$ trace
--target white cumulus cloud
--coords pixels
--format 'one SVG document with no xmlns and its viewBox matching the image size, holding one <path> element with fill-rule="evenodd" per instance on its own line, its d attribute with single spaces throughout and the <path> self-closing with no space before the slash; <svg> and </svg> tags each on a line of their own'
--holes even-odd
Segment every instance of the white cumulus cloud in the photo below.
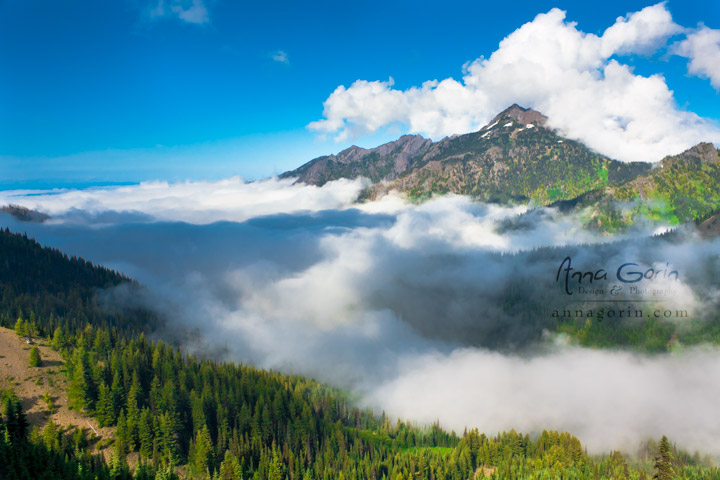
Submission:
<svg viewBox="0 0 720 480">
<path fill-rule="evenodd" d="M 672 92 L 661 75 L 642 76 L 634 73 L 632 67 L 619 61 L 615 55 L 653 52 L 666 43 L 668 38 L 682 29 L 674 22 L 663 2 L 620 18 L 600 36 L 583 32 L 575 23 L 566 20 L 566 12 L 557 9 L 541 14 L 506 37 L 489 58 L 480 58 L 466 65 L 462 79 L 429 80 L 418 87 L 401 90 L 393 88 L 393 81 L 356 81 L 349 87 L 339 86 L 324 103 L 324 118 L 307 125 L 311 130 L 336 136 L 338 140 L 373 132 L 392 124 L 402 124 L 409 132 L 426 134 L 433 138 L 476 130 L 486 123 L 497 113 L 513 103 L 533 108 L 549 116 L 551 126 L 566 136 L 580 140 L 597 151 L 624 161 L 656 161 L 669 154 L 678 153 L 701 141 L 720 142 L 720 127 L 695 114 L 678 108 Z"/>
<path fill-rule="evenodd" d="M 608 28 L 601 37 L 603 53 L 606 58 L 616 53 L 651 53 L 665 42 L 668 37 L 682 31 L 682 27 L 674 23 L 670 13 L 665 7 L 664 2 L 624 17 L 619 17 L 614 25 Z"/>
<path fill-rule="evenodd" d="M 711 83 L 716 89 L 720 89 L 720 29 L 712 29 L 705 26 L 701 25 L 699 29 L 687 35 L 687 38 L 675 45 L 673 52 L 689 59 L 688 68 L 689 73 L 710 79 Z"/>
</svg>

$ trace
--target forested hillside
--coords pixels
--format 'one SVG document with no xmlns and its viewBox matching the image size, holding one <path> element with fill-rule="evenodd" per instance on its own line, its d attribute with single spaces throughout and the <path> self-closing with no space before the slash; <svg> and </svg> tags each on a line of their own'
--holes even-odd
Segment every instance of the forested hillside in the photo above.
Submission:
<svg viewBox="0 0 720 480">
<path fill-rule="evenodd" d="M 619 186 L 607 188 L 581 196 L 577 202 L 578 206 L 586 209 L 588 217 L 588 225 L 607 231 L 621 230 L 643 220 L 654 220 L 673 225 L 686 222 L 700 222 L 710 217 L 720 208 L 720 153 L 711 143 L 701 143 L 678 155 L 666 157 L 651 171 Z"/>
<path fill-rule="evenodd" d="M 36 325 L 40 334 L 51 335 L 57 324 L 73 329 L 82 328 L 88 323 L 100 328 L 117 328 L 126 333 L 152 330 L 157 327 L 158 317 L 148 310 L 114 308 L 97 302 L 97 294 L 102 290 L 124 283 L 133 288 L 141 288 L 135 282 L 123 275 L 103 267 L 96 266 L 82 258 L 70 257 L 56 249 L 45 248 L 25 235 L 19 235 L 0 229 L 0 312 L 6 316 L 3 322 L 5 326 L 12 327 L 15 321 L 7 315 L 31 320 L 37 317 Z"/>
<path fill-rule="evenodd" d="M 110 462 L 90 454 L 91 432 L 64 433 L 52 422 L 30 428 L 10 382 L 3 385 L 0 431 L 0 478 L 125 479 L 213 478 L 224 479 L 358 479 L 377 480 L 507 478 L 538 479 L 543 478 L 648 479 L 658 472 L 661 478 L 720 478 L 720 471 L 708 461 L 675 449 L 667 439 L 646 444 L 636 459 L 616 452 L 603 458 L 587 455 L 579 440 L 570 434 L 550 431 L 527 433 L 465 431 L 461 436 L 444 431 L 440 425 L 417 426 L 357 407 L 345 392 L 306 378 L 261 370 L 251 366 L 194 358 L 177 346 L 150 339 L 139 329 L 153 315 L 143 311 L 107 312 L 97 304 L 96 290 L 130 280 L 119 275 L 46 248 L 24 237 L 5 231 L 0 252 L 4 269 L 2 322 L 22 335 L 29 330 L 46 334 L 52 346 L 65 357 L 70 385 L 68 392 L 73 408 L 93 416 L 100 426 L 115 426 L 113 444 L 97 446 L 111 450 Z M 53 301 L 42 301 L 47 294 Z"/>
</svg>

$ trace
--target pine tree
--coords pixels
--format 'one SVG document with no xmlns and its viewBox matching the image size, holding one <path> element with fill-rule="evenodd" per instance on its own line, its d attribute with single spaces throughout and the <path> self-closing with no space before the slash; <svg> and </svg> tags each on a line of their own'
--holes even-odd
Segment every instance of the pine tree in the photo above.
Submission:
<svg viewBox="0 0 720 480">
<path fill-rule="evenodd" d="M 198 431 L 201 427 L 201 426 L 206 425 L 206 419 L 203 406 L 202 399 L 197 395 L 195 391 L 191 391 L 190 396 L 191 410 L 193 426 L 194 431 Z"/>
<path fill-rule="evenodd" d="M 124 390 L 121 382 L 120 375 L 120 371 L 116 369 L 114 372 L 112 384 L 110 388 L 114 407 L 115 409 L 114 413 L 116 417 L 120 406 L 124 404 Z"/>
<path fill-rule="evenodd" d="M 663 480 L 671 480 L 676 477 L 673 467 L 673 462 L 672 449 L 668 439 L 664 434 L 659 444 L 659 450 L 658 454 L 655 458 L 655 462 L 654 467 L 656 471 L 652 479 Z"/>
<path fill-rule="evenodd" d="M 72 442 L 74 446 L 74 450 L 79 453 L 83 451 L 87 446 L 89 442 L 85 433 L 82 429 L 75 427 L 72 437 Z"/>
<path fill-rule="evenodd" d="M 134 451 L 137 447 L 138 441 L 138 429 L 140 421 L 139 401 L 141 388 L 136 371 L 133 375 L 132 381 L 127 398 L 127 424 L 129 445 L 130 451 Z"/>
<path fill-rule="evenodd" d="M 27 434 L 27 430 L 29 425 L 26 416 L 25 412 L 19 399 L 16 399 L 16 403 L 15 408 L 16 412 L 16 416 L 17 434 L 18 438 L 26 439 Z"/>
<path fill-rule="evenodd" d="M 59 451 L 60 449 L 60 443 L 61 431 L 52 419 L 48 421 L 48 422 L 44 428 L 43 427 L 42 436 L 43 442 L 47 448 L 52 450 Z"/>
<path fill-rule="evenodd" d="M 40 367 L 42 363 L 42 362 L 39 349 L 37 346 L 33 346 L 30 353 L 29 363 L 31 367 Z"/>
<path fill-rule="evenodd" d="M 127 452 L 128 439 L 126 418 L 124 410 L 121 410 L 120 415 L 118 419 L 115 434 L 115 443 L 116 451 L 123 455 Z"/>
<path fill-rule="evenodd" d="M 38 330 L 36 322 L 35 315 L 33 311 L 31 311 L 30 316 L 30 320 L 25 324 L 26 332 L 25 332 L 28 338 L 28 343 L 32 343 L 33 336 L 37 336 Z"/>
<path fill-rule="evenodd" d="M 177 426 L 174 417 L 169 413 L 167 412 L 160 415 L 158 423 L 159 431 L 159 437 L 163 460 L 164 463 L 169 466 L 175 466 L 177 463 L 179 458 L 177 433 L 176 430 Z"/>
<path fill-rule="evenodd" d="M 152 417 L 150 410 L 147 407 L 142 410 L 139 427 L 139 439 L 140 447 L 139 451 L 142 456 L 149 458 L 153 452 L 153 447 L 154 435 Z"/>
<path fill-rule="evenodd" d="M 116 450 L 112 455 L 110 461 L 110 478 L 117 480 L 132 480 L 133 477 L 131 473 L 123 452 L 118 448 Z"/>
<path fill-rule="evenodd" d="M 63 331 L 59 326 L 54 331 L 52 340 L 51 344 L 53 349 L 57 351 L 60 351 L 65 348 L 66 340 Z"/>
<path fill-rule="evenodd" d="M 235 455 L 231 454 L 229 450 L 226 450 L 223 461 L 220 466 L 218 477 L 217 475 L 218 480 L 243 480 L 243 471 L 238 459 Z"/>
<path fill-rule="evenodd" d="M 73 355 L 71 384 L 68 390 L 68 395 L 70 403 L 72 407 L 79 410 L 84 408 L 91 411 L 95 406 L 94 387 L 91 370 L 87 353 L 82 347 L 78 347 Z"/>
<path fill-rule="evenodd" d="M 104 381 L 100 383 L 98 402 L 96 406 L 96 418 L 100 427 L 111 426 L 115 424 L 115 407 L 113 403 L 112 395 Z"/>
<path fill-rule="evenodd" d="M 7 396 L 4 407 L 6 418 L 6 423 L 5 427 L 7 431 L 9 438 L 13 441 L 24 439 L 26 438 L 28 425 L 22 404 L 18 398 L 13 394 Z"/>
<path fill-rule="evenodd" d="M 273 456 L 268 469 L 268 474 L 267 476 L 268 480 L 284 480 L 284 467 L 275 448 L 273 451 Z"/>
<path fill-rule="evenodd" d="M 196 433 L 194 442 L 191 443 L 190 457 L 190 461 L 195 472 L 199 475 L 209 475 L 212 462 L 213 447 L 209 432 L 206 425 L 203 425 L 200 430 Z"/>
<path fill-rule="evenodd" d="M 14 328 L 15 333 L 20 337 L 23 337 L 27 335 L 27 330 L 26 325 L 22 318 L 18 317 L 16 322 Z"/>
</svg>

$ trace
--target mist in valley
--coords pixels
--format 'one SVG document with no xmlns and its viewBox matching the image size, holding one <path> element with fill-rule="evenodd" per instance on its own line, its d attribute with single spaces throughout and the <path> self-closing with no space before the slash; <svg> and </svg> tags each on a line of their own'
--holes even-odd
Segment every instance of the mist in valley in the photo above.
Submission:
<svg viewBox="0 0 720 480">
<path fill-rule="evenodd" d="M 720 384 L 711 380 L 720 374 L 720 350 L 705 343 L 667 353 L 645 354 L 625 349 L 585 348 L 555 330 L 553 311 L 578 307 L 564 289 L 560 267 L 567 256 L 580 272 L 604 269 L 612 279 L 621 264 L 636 263 L 643 271 L 673 266 L 679 277 L 643 280 L 643 287 L 673 290 L 659 302 L 663 309 L 688 311 L 689 318 L 666 318 L 663 322 L 705 321 L 717 310 L 720 243 L 687 230 L 653 237 L 668 226 L 652 225 L 612 237 L 585 229 L 580 214 L 481 204 L 460 196 L 442 196 L 418 205 L 395 193 L 371 203 L 356 203 L 363 181 L 337 181 L 318 188 L 275 179 L 249 183 L 236 178 L 217 182 L 154 183 L 73 191 L 0 192 L 0 204 L 15 203 L 50 214 L 45 223 L 22 222 L 0 213 L 0 225 L 36 238 L 42 243 L 126 273 L 145 286 L 141 290 L 124 286 L 98 293 L 100 301 L 114 305 L 140 305 L 156 310 L 166 319 L 166 337 L 178 336 L 190 352 L 310 376 L 351 390 L 363 405 L 423 424 L 438 420 L 445 429 L 476 428 L 489 434 L 511 429 L 533 434 L 551 428 L 574 433 L 593 453 L 622 448 L 632 452 L 642 440 L 666 434 L 681 447 L 719 455 L 720 418 L 715 414 Z"/>
</svg>

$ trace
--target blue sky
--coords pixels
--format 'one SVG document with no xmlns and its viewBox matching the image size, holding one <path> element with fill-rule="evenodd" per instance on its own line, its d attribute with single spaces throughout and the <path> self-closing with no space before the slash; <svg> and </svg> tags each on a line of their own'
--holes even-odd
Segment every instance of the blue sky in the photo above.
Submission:
<svg viewBox="0 0 720 480">
<path fill-rule="evenodd" d="M 359 128 L 353 135 L 336 142 L 334 132 L 323 137 L 306 125 L 323 118 L 323 103 L 340 84 L 349 87 L 355 80 L 394 81 L 393 89 L 402 91 L 432 79 L 462 78 L 464 64 L 497 51 L 500 41 L 524 24 L 555 7 L 567 11 L 567 21 L 576 22 L 580 31 L 600 36 L 619 17 L 653 4 L 633 1 L 595 2 L 540 1 L 494 2 L 351 2 L 234 2 L 219 0 L 67 1 L 4 0 L 0 10 L 0 188 L 111 182 L 132 182 L 150 179 L 218 178 L 235 175 L 256 179 L 295 167 L 316 156 L 337 151 L 354 143 L 369 147 L 414 129 L 392 119 L 380 129 Z M 680 110 L 694 112 L 715 125 L 720 119 L 719 94 L 706 77 L 687 74 L 688 59 L 661 48 L 647 54 L 628 53 L 619 59 L 641 76 L 661 73 Z M 692 30 L 701 22 L 712 29 L 720 29 L 720 4 L 714 1 L 671 1 L 665 5 L 675 23 Z"/>
</svg>

